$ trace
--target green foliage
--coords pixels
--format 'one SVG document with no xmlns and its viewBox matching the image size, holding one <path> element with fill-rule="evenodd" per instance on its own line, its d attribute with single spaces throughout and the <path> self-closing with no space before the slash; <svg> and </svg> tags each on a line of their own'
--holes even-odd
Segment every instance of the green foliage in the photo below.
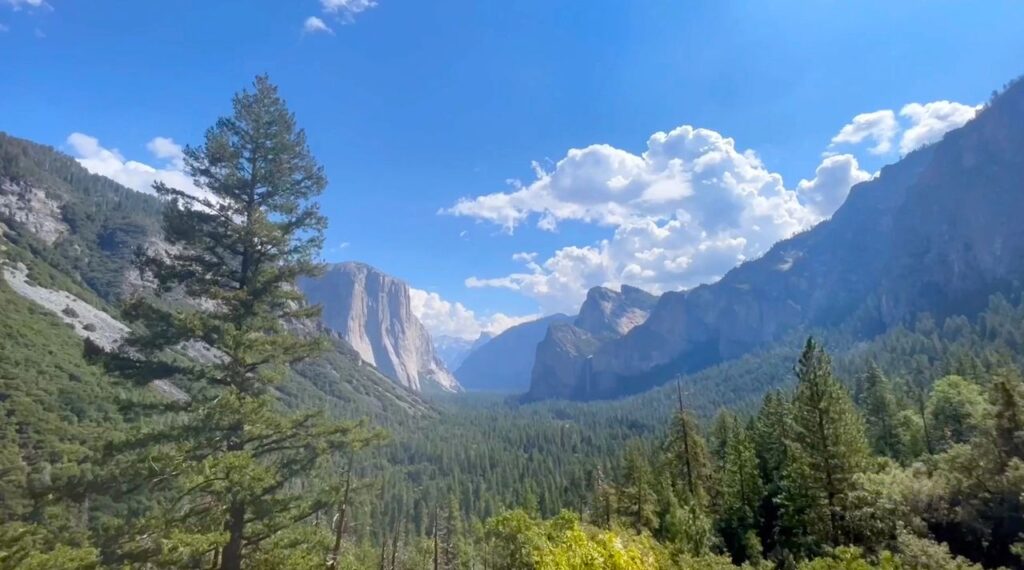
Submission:
<svg viewBox="0 0 1024 570">
<path fill-rule="evenodd" d="M 264 544 L 333 503 L 333 485 L 301 485 L 328 465 L 332 455 L 370 437 L 359 424 L 329 422 L 317 411 L 287 414 L 271 394 L 271 387 L 286 377 L 288 366 L 309 359 L 326 349 L 325 339 L 315 334 L 302 335 L 286 328 L 286 323 L 316 318 L 319 308 L 305 306 L 293 282 L 300 276 L 314 274 L 325 222 L 313 201 L 327 184 L 321 169 L 309 153 L 304 136 L 267 77 L 257 77 L 252 90 L 235 95 L 232 115 L 219 120 L 206 134 L 204 145 L 185 149 L 184 169 L 204 192 L 196 195 L 156 183 L 156 192 L 170 201 L 164 212 L 164 236 L 172 248 L 140 255 L 140 268 L 149 272 L 158 284 L 156 300 L 141 295 L 130 302 L 126 313 L 139 327 L 127 345 L 148 362 L 139 365 L 128 352 L 119 371 L 148 380 L 154 368 L 164 375 L 170 369 L 190 388 L 190 400 L 158 421 L 153 421 L 122 443 L 151 493 L 165 499 L 133 529 L 126 553 L 135 560 L 155 558 L 173 565 L 190 565 L 209 558 L 224 570 L 251 566 Z M 208 359 L 167 359 L 167 351 L 186 343 L 208 344 L 214 355 Z M 169 306 L 158 297 L 182 293 L 195 302 Z"/>
<path fill-rule="evenodd" d="M 876 363 L 872 363 L 864 376 L 861 406 L 864 412 L 869 442 L 876 453 L 898 460 L 903 460 L 908 457 L 906 437 L 902 430 L 897 416 L 898 412 L 897 403 L 890 383 Z"/>
<path fill-rule="evenodd" d="M 666 444 L 666 455 L 676 495 L 686 502 L 703 503 L 706 499 L 706 486 L 710 467 L 706 444 L 693 417 L 682 407 L 674 417 Z"/>
<path fill-rule="evenodd" d="M 612 531 L 593 529 L 581 526 L 579 519 L 570 513 L 564 513 L 546 522 L 539 522 L 522 511 L 512 511 L 499 516 L 488 523 L 486 533 L 488 560 L 486 567 L 498 570 L 582 570 L 591 569 L 614 570 L 643 570 L 668 568 L 665 553 L 648 537 L 633 537 Z"/>
<path fill-rule="evenodd" d="M 639 533 L 645 530 L 653 530 L 657 529 L 655 482 L 646 450 L 640 442 L 631 442 L 625 452 L 623 472 L 623 483 L 618 493 L 621 516 Z"/>
<path fill-rule="evenodd" d="M 931 436 L 937 449 L 942 450 L 958 443 L 965 443 L 977 435 L 990 411 L 988 402 L 981 388 L 959 376 L 950 375 L 942 378 L 935 382 L 927 404 L 927 412 L 931 428 Z"/>
<path fill-rule="evenodd" d="M 849 395 L 833 376 L 829 356 L 812 339 L 808 340 L 796 369 L 798 384 L 792 405 L 793 414 L 792 433 L 788 439 L 789 447 L 788 465 L 784 468 L 781 501 L 786 524 L 792 529 L 801 529 L 793 548 L 808 553 L 814 552 L 814 546 L 843 544 L 847 533 L 844 522 L 844 509 L 856 475 L 863 470 L 867 456 L 863 422 Z"/>
<path fill-rule="evenodd" d="M 731 432 L 725 447 L 723 460 L 718 481 L 720 495 L 718 500 L 719 522 L 719 531 L 735 561 L 758 560 L 761 556 L 761 544 L 755 533 L 761 528 L 760 509 L 765 496 L 765 486 L 759 471 L 759 465 L 753 437 L 748 429 L 737 424 Z"/>
</svg>

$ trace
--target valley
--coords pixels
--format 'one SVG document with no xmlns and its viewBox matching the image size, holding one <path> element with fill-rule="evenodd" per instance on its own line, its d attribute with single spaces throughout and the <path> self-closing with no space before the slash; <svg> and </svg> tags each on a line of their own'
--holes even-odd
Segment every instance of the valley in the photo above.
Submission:
<svg viewBox="0 0 1024 570">
<path fill-rule="evenodd" d="M 828 143 L 815 176 L 788 187 L 754 153 L 711 131 L 686 126 L 653 135 L 638 155 L 602 143 L 570 150 L 562 160 L 533 163 L 533 181 L 509 180 L 509 191 L 456 198 L 448 205 L 372 201 L 383 217 L 366 221 L 334 212 L 350 173 L 325 169 L 321 122 L 296 111 L 320 95 L 293 89 L 263 73 L 217 108 L 221 112 L 189 146 L 154 138 L 152 152 L 168 160 L 161 170 L 128 160 L 115 149 L 54 147 L 17 132 L 0 132 L 0 569 L 443 570 L 970 570 L 1024 568 L 1024 134 L 1024 79 L 1012 80 L 977 107 L 936 101 L 967 118 L 921 120 L 897 135 L 896 117 L 908 121 L 919 108 L 859 115 Z M 322 16 L 305 20 L 302 42 L 345 34 L 377 2 L 324 4 Z M 844 159 L 854 168 L 830 211 L 810 190 L 830 181 L 821 169 Z M 446 239 L 414 227 L 423 211 L 472 221 Z M 874 173 L 834 147 L 863 142 L 880 165 Z M 549 247 L 561 232 L 599 237 L 588 245 Z M 359 160 L 402 142 L 382 138 L 354 152 Z M 395 242 L 373 243 L 367 226 L 386 225 Z M 527 269 L 491 279 L 505 269 L 491 257 L 510 258 Z M 422 253 L 442 238 L 464 249 Z M 530 298 L 532 305 L 493 301 L 511 293 Z M 456 280 L 466 302 L 444 300 Z M 482 178 L 495 172 L 451 164 Z M 612 262 L 628 245 L 630 264 Z M 11 13 L 41 7 L 12 2 Z"/>
</svg>

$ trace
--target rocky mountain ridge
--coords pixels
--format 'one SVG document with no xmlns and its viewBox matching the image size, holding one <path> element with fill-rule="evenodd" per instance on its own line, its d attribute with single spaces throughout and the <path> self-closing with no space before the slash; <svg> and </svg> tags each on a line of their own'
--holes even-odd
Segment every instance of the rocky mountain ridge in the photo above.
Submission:
<svg viewBox="0 0 1024 570">
<path fill-rule="evenodd" d="M 580 380 L 591 358 L 603 344 L 621 337 L 646 321 L 657 301 L 658 297 L 635 287 L 623 285 L 619 292 L 602 286 L 590 289 L 577 317 L 571 323 L 567 322 L 552 324 L 541 342 L 537 345 L 527 399 L 570 398 L 586 397 L 590 390 L 586 383 L 586 379 Z"/>
<path fill-rule="evenodd" d="M 857 185 L 832 218 L 807 231 L 774 245 L 764 256 L 733 269 L 717 282 L 682 292 L 664 293 L 646 321 L 621 337 L 603 342 L 583 364 L 556 366 L 535 375 L 530 394 L 547 397 L 608 398 L 642 391 L 674 376 L 747 354 L 802 328 L 845 325 L 865 339 L 927 312 L 937 315 L 977 313 L 993 293 L 1019 294 L 1024 280 L 1024 235 L 1018 219 L 1024 204 L 1024 86 L 1020 80 L 992 101 L 975 119 L 937 143 L 913 152 L 882 170 L 878 177 Z M 574 335 L 564 335 L 563 341 L 578 341 Z"/>
</svg>

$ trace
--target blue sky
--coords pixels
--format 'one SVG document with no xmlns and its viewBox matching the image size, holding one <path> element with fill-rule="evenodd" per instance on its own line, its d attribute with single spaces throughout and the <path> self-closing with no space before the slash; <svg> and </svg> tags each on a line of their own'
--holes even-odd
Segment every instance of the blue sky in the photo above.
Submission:
<svg viewBox="0 0 1024 570">
<path fill-rule="evenodd" d="M 141 187 L 155 175 L 178 181 L 175 145 L 199 142 L 206 127 L 229 110 L 230 96 L 260 73 L 269 73 L 293 108 L 331 182 L 322 204 L 331 222 L 325 255 L 331 261 L 354 259 L 369 262 L 429 293 L 417 293 L 417 308 L 433 332 L 473 336 L 481 328 L 501 328 L 519 317 L 575 308 L 587 286 L 631 282 L 659 292 L 710 280 L 779 239 L 830 215 L 850 187 L 917 145 L 924 144 L 966 121 L 993 90 L 1024 71 L 1024 3 L 935 1 L 677 2 L 647 0 L 565 1 L 280 0 L 145 2 L 94 0 L 0 0 L 0 129 L 74 153 L 89 167 Z"/>
</svg>

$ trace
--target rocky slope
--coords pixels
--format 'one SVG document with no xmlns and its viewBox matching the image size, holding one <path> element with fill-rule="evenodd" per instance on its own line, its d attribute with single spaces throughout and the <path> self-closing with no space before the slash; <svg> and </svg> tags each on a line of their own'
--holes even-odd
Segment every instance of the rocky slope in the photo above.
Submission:
<svg viewBox="0 0 1024 570">
<path fill-rule="evenodd" d="M 527 399 L 570 398 L 587 398 L 591 391 L 586 374 L 589 361 L 602 344 L 621 337 L 646 320 L 657 301 L 657 297 L 638 288 L 625 285 L 618 292 L 605 287 L 593 287 L 588 293 L 578 315 L 572 323 L 565 322 L 551 325 L 544 338 L 537 347 Z"/>
<path fill-rule="evenodd" d="M 569 322 L 571 317 L 561 314 L 555 314 L 509 328 L 480 346 L 469 354 L 455 372 L 456 377 L 463 386 L 469 390 L 521 393 L 528 389 L 537 346 L 544 337 L 549 327 L 560 323 Z"/>
<path fill-rule="evenodd" d="M 73 159 L 53 149 L 0 133 L 0 275 L 8 293 L 46 310 L 68 326 L 74 333 L 108 349 L 118 344 L 128 328 L 120 322 L 117 307 L 125 291 L 141 287 L 137 272 L 131 270 L 132 252 L 137 245 L 159 243 L 161 203 L 156 197 L 132 191 L 106 178 L 88 173 Z M 329 350 L 320 357 L 295 367 L 278 388 L 279 397 L 290 406 L 323 408 L 338 416 L 372 416 L 384 423 L 406 416 L 433 412 L 415 393 L 396 385 L 362 360 L 342 338 L 333 336 Z M 150 387 L 172 398 L 181 398 L 181 392 L 169 381 L 159 381 Z M 32 339 L 41 351 L 55 351 L 48 338 Z M 182 347 L 189 357 L 202 358 L 202 347 Z M 301 324 L 311 333 L 324 332 L 318 323 Z"/>
<path fill-rule="evenodd" d="M 715 283 L 688 291 L 664 293 L 647 320 L 622 337 L 603 344 L 570 381 L 553 373 L 534 378 L 537 394 L 554 392 L 582 398 L 607 398 L 640 391 L 682 372 L 689 372 L 751 352 L 802 328 L 844 325 L 865 339 L 927 311 L 937 315 L 977 313 L 992 293 L 1019 293 L 1024 279 L 1024 232 L 1018 218 L 1024 210 L 1024 84 L 1018 81 L 991 103 L 974 121 L 948 134 L 941 142 L 917 151 L 881 171 L 879 177 L 855 186 L 843 206 L 827 221 L 806 232 L 777 244 L 763 257 L 740 266 Z"/>
<path fill-rule="evenodd" d="M 324 322 L 346 340 L 364 360 L 398 383 L 416 391 L 435 388 L 447 391 L 458 391 L 461 387 L 436 354 L 429 333 L 412 312 L 408 285 L 366 264 L 351 262 L 333 265 L 320 278 L 300 280 L 299 286 L 310 301 L 322 305 Z"/>
</svg>

